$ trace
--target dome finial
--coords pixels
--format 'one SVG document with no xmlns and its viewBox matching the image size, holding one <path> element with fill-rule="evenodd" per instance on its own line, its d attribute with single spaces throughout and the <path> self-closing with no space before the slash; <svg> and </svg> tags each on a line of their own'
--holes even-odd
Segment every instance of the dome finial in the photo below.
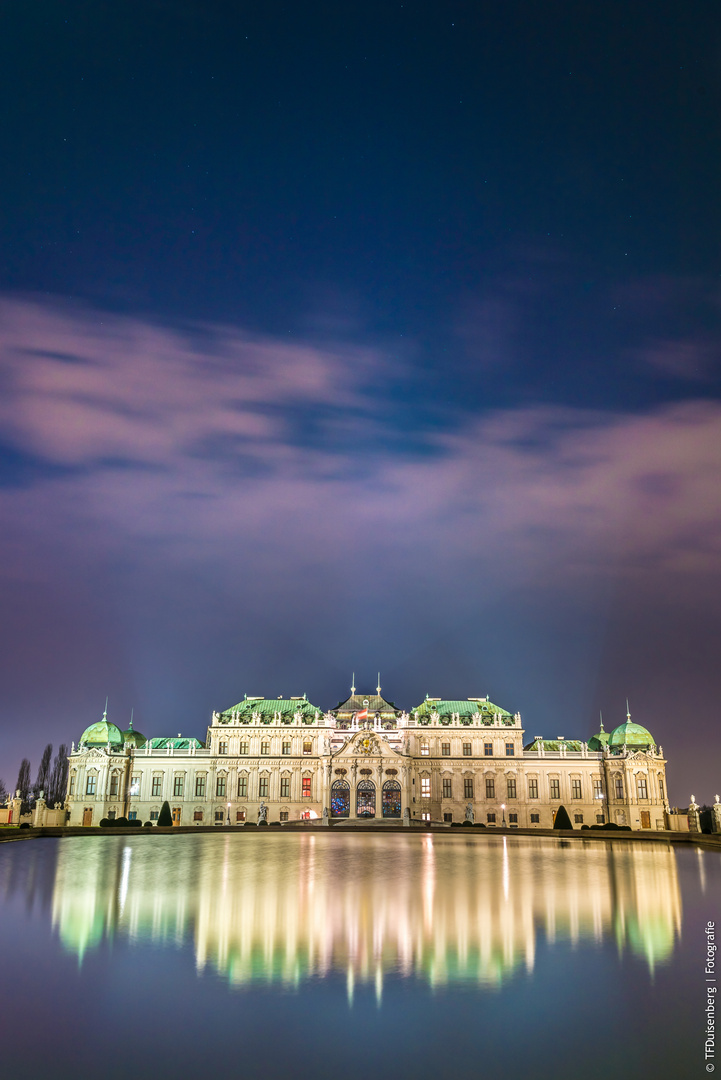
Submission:
<svg viewBox="0 0 721 1080">
<path fill-rule="evenodd" d="M 352 680 L 351 691 L 351 695 L 353 695 L 356 693 L 355 680 L 355 675 L 353 671 Z"/>
<path fill-rule="evenodd" d="M 107 720 L 108 702 L 108 697 L 106 694 L 106 699 L 104 711 L 103 716 L 103 720 Z"/>
<path fill-rule="evenodd" d="M 376 691 L 377 689 L 377 693 L 380 697 L 381 691 L 381 686 L 380 673 L 378 673 L 378 681 Z"/>
<path fill-rule="evenodd" d="M 605 733 L 603 722 L 602 713 L 602 711 L 599 711 L 600 721 L 600 733 Z"/>
<path fill-rule="evenodd" d="M 129 726 L 129 730 L 133 732 L 133 720 L 134 710 L 132 706 L 131 708 L 131 716 Z"/>
<path fill-rule="evenodd" d="M 627 721 L 630 722 L 631 718 L 631 717 L 628 698 L 626 700 L 626 705 L 627 711 L 626 715 L 627 717 Z"/>
</svg>

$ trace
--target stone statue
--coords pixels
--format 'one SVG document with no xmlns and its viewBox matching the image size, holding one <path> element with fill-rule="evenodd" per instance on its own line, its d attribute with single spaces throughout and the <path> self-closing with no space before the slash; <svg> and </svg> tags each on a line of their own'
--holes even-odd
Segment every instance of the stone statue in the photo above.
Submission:
<svg viewBox="0 0 721 1080">
<path fill-rule="evenodd" d="M 267 823 L 268 807 L 264 802 L 261 802 L 258 811 L 258 824 Z"/>
<path fill-rule="evenodd" d="M 472 803 L 468 802 L 466 806 L 465 813 L 465 820 L 469 822 L 474 823 L 474 812 Z"/>
<path fill-rule="evenodd" d="M 326 755 L 330 754 L 331 750 L 330 736 L 327 734 L 325 734 L 323 740 L 323 753 Z"/>
<path fill-rule="evenodd" d="M 403 826 L 410 827 L 410 809 L 407 805 L 403 812 Z"/>
<path fill-rule="evenodd" d="M 323 826 L 329 826 L 329 814 L 327 806 L 324 806 L 322 814 Z"/>
</svg>

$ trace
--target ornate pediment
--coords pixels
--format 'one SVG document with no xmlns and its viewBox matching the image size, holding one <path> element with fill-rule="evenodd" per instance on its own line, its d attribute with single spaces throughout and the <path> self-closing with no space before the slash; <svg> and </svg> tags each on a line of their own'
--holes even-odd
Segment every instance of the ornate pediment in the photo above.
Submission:
<svg viewBox="0 0 721 1080">
<path fill-rule="evenodd" d="M 356 733 L 344 743 L 342 747 L 333 755 L 335 759 L 346 757 L 352 757 L 389 756 L 398 757 L 397 751 L 377 732 L 370 730 L 364 730 Z"/>
</svg>

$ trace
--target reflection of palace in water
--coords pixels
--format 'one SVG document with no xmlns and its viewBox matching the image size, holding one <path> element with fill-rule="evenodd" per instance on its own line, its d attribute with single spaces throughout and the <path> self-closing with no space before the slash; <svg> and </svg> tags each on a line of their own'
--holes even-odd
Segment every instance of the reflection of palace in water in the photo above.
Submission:
<svg viewBox="0 0 721 1080">
<path fill-rule="evenodd" d="M 66 948 L 80 954 L 117 934 L 133 941 L 178 944 L 193 938 L 198 970 L 211 966 L 238 986 L 256 980 L 294 985 L 309 977 L 342 973 L 351 994 L 355 983 L 374 983 L 379 994 L 385 975 L 418 977 L 433 985 L 469 980 L 496 986 L 518 968 L 533 969 L 538 936 L 550 943 L 615 941 L 646 960 L 650 968 L 670 957 L 681 926 L 681 903 L 675 856 L 670 846 L 590 842 L 560 848 L 557 840 L 514 837 L 482 838 L 391 835 L 304 835 L 242 838 L 223 833 L 216 838 L 185 836 L 168 843 L 165 838 L 69 839 L 61 843 L 53 896 L 53 921 Z"/>
</svg>

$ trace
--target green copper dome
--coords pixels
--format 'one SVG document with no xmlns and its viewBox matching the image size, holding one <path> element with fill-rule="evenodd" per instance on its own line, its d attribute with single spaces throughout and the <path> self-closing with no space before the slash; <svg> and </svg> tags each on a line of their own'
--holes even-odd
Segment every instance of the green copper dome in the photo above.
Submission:
<svg viewBox="0 0 721 1080">
<path fill-rule="evenodd" d="M 145 746 L 147 742 L 146 737 L 139 732 L 133 729 L 132 719 L 129 727 L 126 731 L 122 732 L 123 743 L 127 746 L 131 746 L 137 748 L 141 748 Z"/>
<path fill-rule="evenodd" d="M 629 714 L 626 722 L 620 725 L 611 733 L 608 744 L 611 748 L 625 746 L 640 748 L 644 747 L 655 746 L 655 741 L 650 733 L 645 727 L 631 722 Z"/>
<path fill-rule="evenodd" d="M 114 748 L 120 748 L 123 744 L 123 735 L 118 727 L 107 720 L 107 712 L 104 712 L 102 720 L 88 727 L 83 733 L 80 739 L 80 745 L 87 747 L 104 747 L 109 744 Z"/>
<path fill-rule="evenodd" d="M 605 732 L 602 719 L 601 718 L 600 727 L 600 731 L 589 739 L 588 744 L 588 749 L 594 751 L 602 751 L 605 746 L 609 744 L 610 734 Z"/>
</svg>

